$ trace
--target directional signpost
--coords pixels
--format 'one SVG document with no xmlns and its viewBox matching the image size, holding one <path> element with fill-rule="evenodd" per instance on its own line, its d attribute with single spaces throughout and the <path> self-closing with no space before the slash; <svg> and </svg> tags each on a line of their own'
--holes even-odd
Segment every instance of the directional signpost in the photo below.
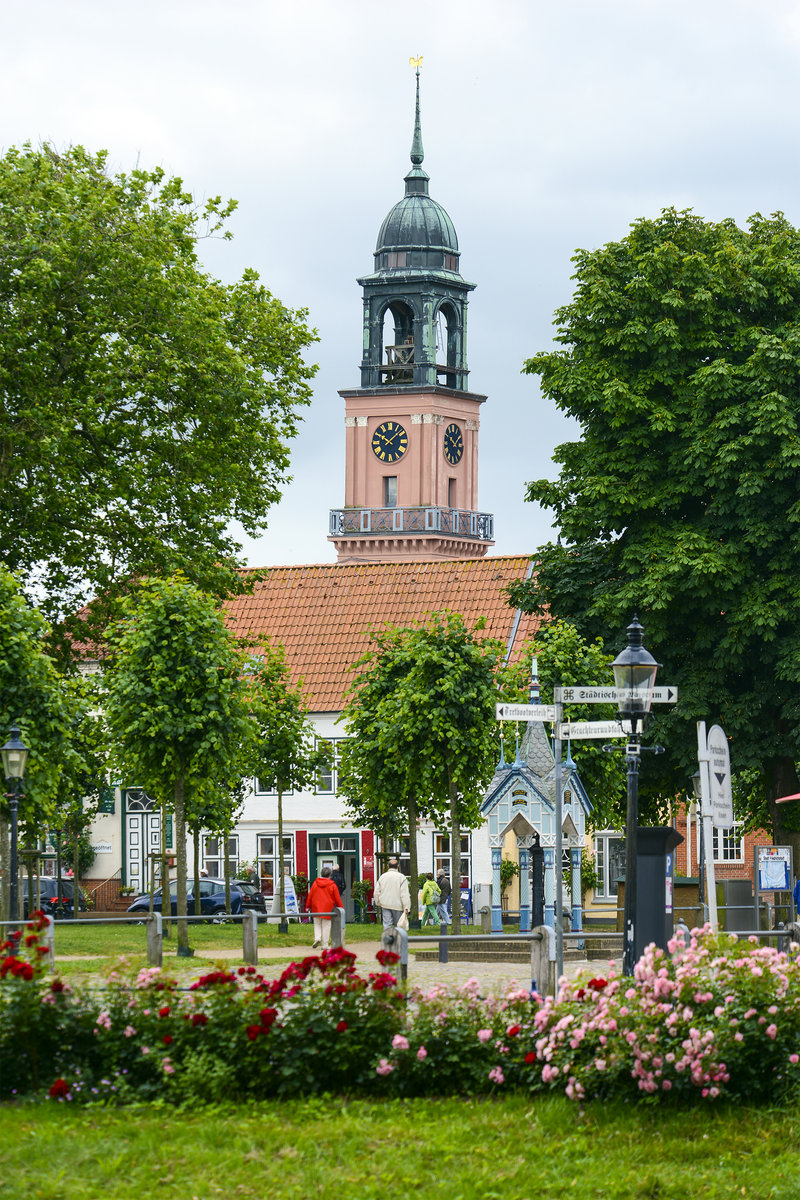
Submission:
<svg viewBox="0 0 800 1200">
<path fill-rule="evenodd" d="M 590 739 L 624 738 L 631 734 L 631 723 L 627 721 L 595 721 L 591 722 L 565 722 L 560 725 L 560 735 L 562 739 L 573 739 L 577 740 Z"/>
<path fill-rule="evenodd" d="M 641 698 L 641 693 L 638 689 L 610 687 L 586 687 L 575 686 L 571 687 L 554 687 L 554 700 L 563 703 L 611 703 L 616 704 L 620 701 L 637 699 Z M 678 687 L 661 686 L 653 688 L 649 696 L 651 703 L 675 703 L 678 698 Z"/>
<path fill-rule="evenodd" d="M 528 721 L 532 720 L 546 722 L 556 722 L 560 716 L 557 705 L 527 704 L 517 704 L 497 703 L 496 708 L 496 719 L 500 721 Z"/>
<path fill-rule="evenodd" d="M 538 704 L 539 690 L 536 658 L 532 663 L 530 704 L 497 703 L 496 708 L 497 721 L 537 721 L 553 723 L 555 768 L 555 861 L 557 869 L 562 857 L 561 739 L 627 739 L 626 758 L 628 765 L 628 816 L 626 835 L 630 843 L 626 860 L 626 974 L 632 974 L 636 892 L 635 859 L 638 777 L 638 764 L 641 751 L 637 722 L 641 721 L 652 703 L 674 704 L 679 696 L 677 686 L 653 686 L 657 664 L 642 646 L 642 629 L 635 617 L 628 631 L 629 648 L 615 660 L 614 667 L 616 681 L 629 686 L 562 686 L 554 688 L 552 705 Z M 563 704 L 613 704 L 621 711 L 621 720 L 562 722 Z M 560 977 L 563 971 L 562 893 L 560 871 L 555 869 L 555 911 L 557 972 Z"/>
</svg>

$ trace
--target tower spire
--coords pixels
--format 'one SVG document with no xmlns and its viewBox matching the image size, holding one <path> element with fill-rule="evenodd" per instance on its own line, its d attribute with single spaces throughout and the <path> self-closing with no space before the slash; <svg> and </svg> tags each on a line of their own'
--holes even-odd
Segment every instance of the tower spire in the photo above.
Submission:
<svg viewBox="0 0 800 1200">
<path fill-rule="evenodd" d="M 420 67 L 424 56 L 420 55 L 415 58 L 410 58 L 409 63 L 416 68 L 416 103 L 414 131 L 410 156 L 412 164 L 417 167 L 421 165 L 424 159 L 424 151 L 421 132 L 420 107 Z"/>
<path fill-rule="evenodd" d="M 416 75 L 416 101 L 414 129 L 410 156 L 412 165 L 410 171 L 405 177 L 406 195 L 427 195 L 429 178 L 422 166 L 424 158 L 424 151 L 421 130 L 420 107 L 420 67 L 424 56 L 420 55 L 409 59 L 409 64 L 415 67 Z"/>
</svg>

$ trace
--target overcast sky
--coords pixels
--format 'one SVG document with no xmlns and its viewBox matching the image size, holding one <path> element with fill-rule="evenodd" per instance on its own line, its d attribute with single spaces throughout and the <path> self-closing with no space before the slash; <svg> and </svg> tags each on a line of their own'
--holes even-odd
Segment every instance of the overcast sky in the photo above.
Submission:
<svg viewBox="0 0 800 1200">
<path fill-rule="evenodd" d="M 524 359 L 551 343 L 552 312 L 570 297 L 571 254 L 623 237 L 630 222 L 673 204 L 715 219 L 781 210 L 800 225 L 800 0 L 407 0 L 402 4 L 370 0 L 136 0 L 0 0 L 0 147 L 43 141 L 108 149 L 114 168 L 163 166 L 199 197 L 220 194 L 238 199 L 233 242 L 205 245 L 202 255 L 212 273 L 229 282 L 250 265 L 286 304 L 306 307 L 321 339 L 311 352 L 319 367 L 313 404 L 292 450 L 294 477 L 261 540 L 245 545 L 251 565 L 332 561 L 327 512 L 344 501 L 344 408 L 337 389 L 360 385 L 361 294 L 355 278 L 373 268 L 372 252 L 383 217 L 402 195 L 413 126 L 414 75 L 408 57 L 422 53 L 422 128 L 431 195 L 448 210 L 459 236 L 462 274 L 478 286 L 470 301 L 468 345 L 471 389 L 486 394 L 480 433 L 480 508 L 496 515 L 496 553 L 528 553 L 551 535 L 548 515 L 523 500 L 526 480 L 553 473 L 552 450 L 575 432 L 521 371 Z"/>
</svg>

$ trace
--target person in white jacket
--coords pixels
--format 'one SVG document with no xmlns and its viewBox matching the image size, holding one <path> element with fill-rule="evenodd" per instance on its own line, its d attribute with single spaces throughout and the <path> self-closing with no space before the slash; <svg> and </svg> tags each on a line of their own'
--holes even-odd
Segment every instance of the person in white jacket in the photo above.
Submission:
<svg viewBox="0 0 800 1200">
<path fill-rule="evenodd" d="M 374 889 L 374 903 L 382 909 L 383 929 L 396 925 L 403 912 L 407 913 L 410 909 L 410 894 L 408 880 L 398 869 L 398 863 L 396 859 L 389 859 L 386 871 L 379 876 Z"/>
</svg>

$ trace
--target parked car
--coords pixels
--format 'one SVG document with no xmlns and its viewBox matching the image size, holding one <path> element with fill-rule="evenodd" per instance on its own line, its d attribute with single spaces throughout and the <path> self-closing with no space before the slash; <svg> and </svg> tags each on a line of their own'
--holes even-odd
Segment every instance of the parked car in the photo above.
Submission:
<svg viewBox="0 0 800 1200">
<path fill-rule="evenodd" d="M 211 918 L 225 914 L 225 884 L 224 880 L 207 877 L 200 880 L 200 898 L 201 914 Z M 150 909 L 150 893 L 144 893 L 136 898 L 127 910 L 129 914 L 147 914 Z M 243 895 L 237 883 L 230 883 L 231 914 L 241 914 L 243 906 Z M 169 885 L 170 897 L 170 912 L 173 916 L 177 915 L 177 880 L 172 880 Z M 194 898 L 193 881 L 187 879 L 187 915 L 194 915 Z M 159 888 L 153 895 L 153 911 L 162 912 L 162 892 Z"/>
<path fill-rule="evenodd" d="M 62 877 L 59 904 L 59 895 L 58 878 L 54 876 L 40 876 L 39 881 L 39 907 L 46 915 L 72 918 L 75 887 L 74 880 Z M 32 912 L 33 904 L 28 904 L 28 893 L 29 881 L 26 876 L 22 881 L 21 904 L 23 914 L 27 919 L 29 908 Z M 78 912 L 87 911 L 86 899 L 82 889 L 78 888 Z M 34 879 L 33 901 L 35 904 L 35 881 Z"/>
<path fill-rule="evenodd" d="M 243 910 L 255 910 L 260 914 L 266 914 L 267 910 L 266 898 L 262 893 L 259 885 L 255 883 L 238 880 L 231 884 L 242 892 L 243 900 Z"/>
</svg>

